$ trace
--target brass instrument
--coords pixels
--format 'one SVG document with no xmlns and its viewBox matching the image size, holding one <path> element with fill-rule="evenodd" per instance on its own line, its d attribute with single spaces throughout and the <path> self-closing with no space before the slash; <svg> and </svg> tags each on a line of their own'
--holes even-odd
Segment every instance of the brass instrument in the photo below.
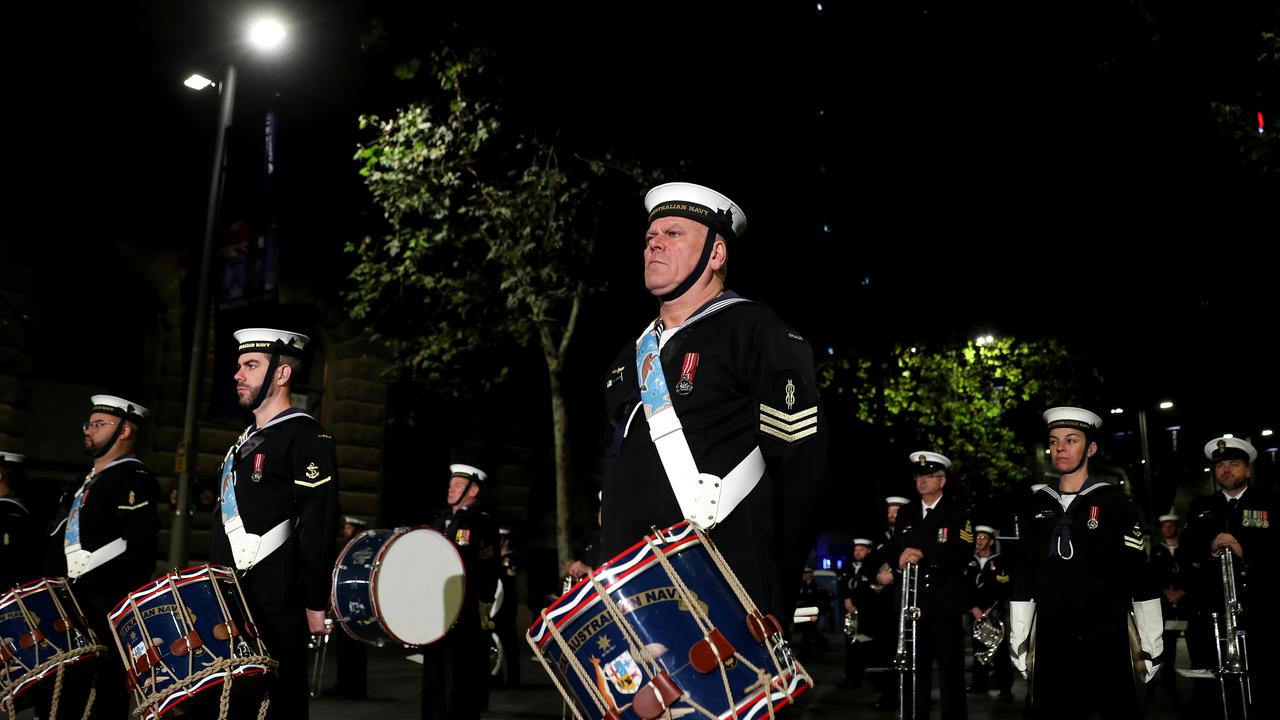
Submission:
<svg viewBox="0 0 1280 720">
<path fill-rule="evenodd" d="M 858 634 L 859 624 L 858 612 L 856 608 L 851 612 L 849 612 L 844 615 L 842 628 L 847 642 L 853 645 Z"/>
<path fill-rule="evenodd" d="M 899 619 L 897 648 L 892 666 L 899 674 L 899 720 L 917 717 L 915 697 L 917 662 L 916 635 L 920 610 L 917 604 L 919 570 L 916 564 L 910 563 L 904 567 Z M 906 680 L 910 674 L 910 698 L 906 697 L 908 690 Z M 909 700 L 911 712 L 908 716 L 906 709 Z"/>
<path fill-rule="evenodd" d="M 1215 637 L 1219 668 L 1216 673 L 1219 681 L 1225 719 L 1230 720 L 1231 716 L 1228 706 L 1228 682 L 1235 682 L 1239 684 L 1241 703 L 1241 718 L 1247 720 L 1249 706 L 1252 702 L 1245 631 L 1238 628 L 1243 609 L 1238 597 L 1235 579 L 1233 555 L 1229 548 L 1224 547 L 1216 553 L 1220 561 L 1221 579 L 1223 587 L 1224 609 L 1220 624 L 1217 612 L 1211 613 Z"/>
<path fill-rule="evenodd" d="M 994 663 L 997 652 L 1006 635 L 1006 630 L 1004 622 L 988 613 L 974 623 L 972 637 L 988 649 L 974 654 L 980 665 L 990 668 Z"/>
</svg>

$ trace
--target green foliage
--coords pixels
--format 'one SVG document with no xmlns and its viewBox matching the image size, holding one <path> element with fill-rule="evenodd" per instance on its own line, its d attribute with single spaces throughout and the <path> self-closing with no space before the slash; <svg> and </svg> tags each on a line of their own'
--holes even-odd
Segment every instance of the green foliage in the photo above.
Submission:
<svg viewBox="0 0 1280 720">
<path fill-rule="evenodd" d="M 1280 117 L 1280 108 L 1274 97 L 1269 97 L 1263 89 L 1273 87 L 1280 79 L 1280 33 L 1264 31 L 1255 36 L 1249 47 L 1256 47 L 1255 66 L 1252 76 L 1256 78 L 1254 90 L 1245 96 L 1233 98 L 1225 102 L 1210 101 L 1210 111 L 1220 133 L 1232 142 L 1244 167 L 1260 175 L 1271 176 L 1280 171 L 1280 147 L 1277 143 L 1277 134 Z M 1262 111 L 1267 124 L 1263 132 L 1258 132 L 1256 113 Z"/>
<path fill-rule="evenodd" d="M 1013 338 L 998 338 L 980 345 L 974 342 L 938 347 L 896 347 L 886 359 L 828 358 L 818 365 L 822 386 L 855 404 L 858 420 L 934 448 L 953 460 L 971 498 L 989 497 L 995 491 L 1024 481 L 1028 474 L 1028 448 L 1019 438 L 1019 408 L 1034 409 L 1036 413 L 1051 405 L 1070 401 L 1075 397 L 1072 364 L 1067 350 L 1057 341 L 1020 341 Z"/>
<path fill-rule="evenodd" d="M 586 283 L 594 245 L 600 199 L 591 191 L 597 178 L 619 170 L 640 182 L 638 167 L 623 168 L 610 157 L 591 161 L 566 153 L 553 143 L 505 132 L 494 104 L 469 96 L 465 90 L 486 71 L 479 52 L 463 59 L 442 53 L 430 63 L 441 92 L 404 108 L 391 117 L 361 116 L 359 126 L 374 133 L 355 153 L 360 173 L 385 223 L 385 231 L 345 246 L 358 260 L 350 275 L 353 287 L 344 294 L 352 317 L 367 322 L 372 334 L 388 347 L 398 368 L 434 388 L 460 390 L 462 379 L 483 372 L 476 351 L 514 341 L 524 347 L 536 339 L 552 371 L 561 365 L 581 301 L 594 287 Z M 420 68 L 414 62 L 397 70 L 404 77 L 415 75 Z M 485 383 L 502 377 L 506 368 L 492 367 Z"/>
</svg>

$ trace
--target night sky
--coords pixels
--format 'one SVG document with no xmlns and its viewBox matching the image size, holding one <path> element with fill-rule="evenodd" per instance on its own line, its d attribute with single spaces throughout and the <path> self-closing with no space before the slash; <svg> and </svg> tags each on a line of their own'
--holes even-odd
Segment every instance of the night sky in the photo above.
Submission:
<svg viewBox="0 0 1280 720">
<path fill-rule="evenodd" d="M 82 299 L 98 282 L 99 261 L 123 238 L 163 253 L 199 245 L 218 100 L 179 84 L 192 69 L 212 73 L 232 58 L 240 70 L 236 132 L 252 132 L 269 106 L 280 114 L 282 266 L 324 288 L 342 282 L 340 245 L 372 226 L 353 162 L 359 112 L 388 112 L 414 96 L 414 88 L 391 77 L 391 67 L 441 41 L 490 45 L 510 127 L 551 134 L 591 151 L 612 148 L 659 165 L 688 162 L 687 179 L 714 185 L 745 207 L 752 226 L 732 262 L 731 285 L 779 310 L 823 351 L 858 352 L 878 344 L 966 338 L 986 333 L 1058 337 L 1105 373 L 1105 402 L 1123 404 L 1171 397 L 1223 430 L 1244 434 L 1271 422 L 1280 390 L 1268 350 L 1275 323 L 1275 182 L 1246 171 L 1211 120 L 1209 101 L 1245 99 L 1263 109 L 1276 101 L 1261 90 L 1276 84 L 1254 61 L 1257 30 L 1280 25 L 1264 4 L 1196 11 L 1174 2 L 965 2 L 789 3 L 748 11 L 739 4 L 689 7 L 690 3 L 493 3 L 295 2 L 275 5 L 291 23 L 290 49 L 269 63 L 237 55 L 234 38 L 248 3 L 144 0 L 130 3 L 6 10 L 6 191 L 0 205 L 4 242 L 33 242 L 41 262 L 58 268 L 56 292 Z M 619 237 L 600 257 L 609 300 L 588 317 L 580 362 L 601 368 L 653 310 L 638 283 L 643 214 L 637 197 L 633 234 Z M 228 176 L 228 205 L 250 205 L 260 183 L 252 161 L 240 160 Z"/>
</svg>

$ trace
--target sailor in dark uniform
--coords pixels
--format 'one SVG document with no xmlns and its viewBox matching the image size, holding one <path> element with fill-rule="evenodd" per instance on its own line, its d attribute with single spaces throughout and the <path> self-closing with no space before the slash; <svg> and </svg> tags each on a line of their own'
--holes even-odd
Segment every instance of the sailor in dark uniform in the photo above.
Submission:
<svg viewBox="0 0 1280 720">
<path fill-rule="evenodd" d="M 502 602 L 495 610 L 493 617 L 496 634 L 503 647 L 505 676 L 495 679 L 508 688 L 520 687 L 520 658 L 522 642 L 516 627 L 516 621 L 518 605 L 518 591 L 517 582 L 520 570 L 520 560 L 509 528 L 501 527 L 499 531 L 499 560 L 498 575 L 502 590 Z"/>
<path fill-rule="evenodd" d="M 66 488 L 50 529 L 50 539 L 45 556 L 45 575 L 70 577 L 74 594 L 100 642 L 110 646 L 112 633 L 106 616 L 118 602 L 155 575 L 159 524 L 156 506 L 160 493 L 157 481 L 147 466 L 135 455 L 141 422 L 150 414 L 146 408 L 117 396 L 94 394 L 88 420 L 83 426 L 85 452 L 93 458 L 93 466 L 82 482 Z M 123 669 L 119 662 L 102 662 L 99 666 L 93 712 L 96 718 L 125 718 L 128 710 L 128 691 Z"/>
<path fill-rule="evenodd" d="M 1010 651 L 1015 669 L 1025 677 L 1028 671 L 1029 630 L 1033 616 L 1036 622 L 1033 695 L 1038 717 L 1076 719 L 1096 710 L 1102 718 L 1133 719 L 1143 715 L 1138 688 L 1154 676 L 1163 653 L 1163 622 L 1157 595 L 1145 573 L 1144 531 L 1138 508 L 1122 488 L 1090 478 L 1088 463 L 1097 451 L 1096 437 L 1102 421 L 1096 414 L 1079 408 L 1054 407 L 1043 414 L 1049 430 L 1048 445 L 1058 479 L 1035 492 L 1018 515 L 1020 552 L 1010 611 Z M 1141 648 L 1141 661 L 1131 655 L 1129 640 L 1130 611 L 1133 615 Z"/>
<path fill-rule="evenodd" d="M 442 640 L 423 648 L 422 713 L 424 720 L 476 720 L 487 707 L 489 694 L 488 649 L 487 633 L 491 627 L 490 614 L 498 581 L 498 526 L 491 516 L 476 506 L 489 476 L 477 467 L 460 463 L 449 466 L 451 474 L 447 495 L 448 509 L 435 516 L 431 526 L 455 544 L 466 569 L 465 595 L 459 618 Z"/>
<path fill-rule="evenodd" d="M 769 309 L 724 289 L 729 249 L 746 230 L 746 218 L 736 204 L 715 190 L 688 183 L 669 183 L 651 189 L 645 198 L 650 220 L 644 249 L 644 285 L 660 302 L 657 317 L 617 356 L 605 379 L 606 406 L 613 428 L 604 487 L 602 557 L 611 558 L 652 531 L 689 518 L 706 527 L 752 599 L 764 613 L 789 618 L 799 589 L 796 583 L 815 538 L 814 520 L 825 480 L 827 432 L 819 402 L 812 350 L 806 340 Z"/>
<path fill-rule="evenodd" d="M 1180 542 L 1179 516 L 1171 513 L 1158 517 L 1161 540 L 1152 547 L 1148 564 L 1152 584 L 1161 592 L 1161 606 L 1165 624 L 1164 639 L 1164 652 L 1161 662 L 1165 670 L 1162 674 L 1162 682 L 1167 689 L 1174 689 L 1177 674 L 1173 672 L 1178 637 L 1187 629 L 1191 614 L 1192 601 L 1187 597 L 1191 582 L 1191 563 Z M 1196 663 L 1197 658 L 1192 660 L 1192 667 L 1206 667 Z"/>
<path fill-rule="evenodd" d="M 0 595 L 17 585 L 39 577 L 40 535 L 28 507 L 18 492 L 19 479 L 26 457 L 17 453 L 0 451 Z"/>
<path fill-rule="evenodd" d="M 930 715 L 933 665 L 937 662 L 940 685 L 941 717 L 945 720 L 965 720 L 967 711 L 964 687 L 964 616 L 967 611 L 966 566 L 973 553 L 973 527 L 964 508 L 954 499 L 943 492 L 952 463 L 947 457 L 935 452 L 919 451 L 909 456 L 920 501 L 903 506 L 898 513 L 892 559 L 895 574 L 890 578 L 881 573 L 881 584 L 895 584 L 900 594 L 904 589 L 902 570 L 914 564 L 918 571 L 916 605 L 920 610 L 916 633 L 915 706 L 917 717 L 926 718 Z M 907 694 L 904 699 L 903 717 L 909 717 L 913 704 Z"/>
<path fill-rule="evenodd" d="M 337 676 L 335 685 L 324 695 L 353 699 L 364 699 L 367 695 L 368 657 L 368 644 L 351 637 L 347 632 L 333 632 L 330 640 L 337 655 Z M 358 516 L 344 516 L 339 551 L 353 539 L 363 534 L 368 528 L 367 522 Z"/>
<path fill-rule="evenodd" d="M 876 611 L 871 614 L 868 635 L 872 637 L 870 666 L 878 668 L 888 668 L 893 661 L 896 650 L 898 624 L 897 619 L 896 592 L 880 592 L 875 600 Z M 898 514 L 901 508 L 911 502 L 906 497 L 894 495 L 885 497 L 885 526 L 878 538 L 873 553 L 879 566 L 877 576 L 892 581 L 892 560 L 889 556 L 892 551 Z M 874 709 L 881 710 L 898 708 L 896 673 L 882 671 L 870 673 L 872 683 L 880 693 L 879 698 L 870 706 Z M 877 586 L 882 590 L 887 586 L 877 582 Z"/>
<path fill-rule="evenodd" d="M 845 678 L 840 684 L 841 688 L 849 689 L 861 687 L 870 655 L 871 644 L 874 638 L 871 634 L 879 625 L 876 617 L 881 609 L 880 596 L 885 588 L 874 581 L 881 560 L 873 555 L 871 538 L 854 538 L 853 560 L 842 568 L 838 582 L 838 592 L 842 613 L 855 619 L 857 633 L 852 637 L 845 637 Z"/>
<path fill-rule="evenodd" d="M 1203 451 L 1212 464 L 1218 492 L 1193 500 L 1189 509 L 1185 540 L 1190 556 L 1199 567 L 1197 587 L 1203 588 L 1199 607 L 1203 616 L 1201 632 L 1210 637 L 1212 632 L 1210 612 L 1218 613 L 1220 625 L 1225 611 L 1222 551 L 1230 551 L 1237 599 L 1241 605 L 1240 628 L 1247 631 L 1248 642 L 1246 650 L 1254 709 L 1274 710 L 1277 694 L 1271 679 L 1276 668 L 1275 649 L 1280 641 L 1280 622 L 1270 607 L 1280 584 L 1278 563 L 1280 536 L 1271 523 L 1271 511 L 1276 509 L 1275 495 L 1251 484 L 1257 451 L 1249 442 L 1239 438 L 1223 436 L 1210 441 Z M 1233 705 L 1233 716 L 1239 712 Z"/>
<path fill-rule="evenodd" d="M 338 475 L 334 440 L 315 418 L 290 404 L 290 394 L 308 337 L 291 331 L 252 327 L 234 332 L 239 352 L 236 380 L 239 406 L 253 412 L 254 420 L 227 453 L 223 463 L 211 547 L 211 561 L 238 569 L 248 602 L 266 647 L 279 665 L 279 676 L 270 691 L 269 717 L 296 720 L 308 715 L 307 647 L 309 635 L 330 633 L 325 615 L 329 602 L 334 555 L 333 530 L 338 524 Z"/>
<path fill-rule="evenodd" d="M 1011 586 L 1010 561 L 999 553 L 996 529 L 988 525 L 976 525 L 974 529 L 975 551 L 967 569 L 970 590 L 972 594 L 970 613 L 975 624 L 985 619 L 993 623 L 1007 623 L 1007 603 Z M 967 690 L 972 693 L 984 695 L 989 691 L 989 675 L 993 675 L 994 683 L 1002 700 L 1011 700 L 1013 679 L 1008 652 L 1006 634 L 992 657 L 990 666 L 977 661 L 977 653 L 988 653 L 989 647 L 974 637 L 973 683 Z"/>
</svg>

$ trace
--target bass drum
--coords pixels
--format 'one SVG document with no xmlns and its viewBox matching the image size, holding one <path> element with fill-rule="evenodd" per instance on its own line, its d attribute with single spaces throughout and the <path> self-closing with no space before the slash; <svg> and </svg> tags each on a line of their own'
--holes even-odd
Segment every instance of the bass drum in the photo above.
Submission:
<svg viewBox="0 0 1280 720">
<path fill-rule="evenodd" d="M 454 544 L 435 530 L 423 526 L 369 530 L 353 538 L 340 553 L 334 568 L 331 604 L 338 623 L 354 639 L 377 646 L 392 642 L 411 647 L 429 645 L 444 637 L 460 615 L 465 591 L 465 568 Z"/>
</svg>

